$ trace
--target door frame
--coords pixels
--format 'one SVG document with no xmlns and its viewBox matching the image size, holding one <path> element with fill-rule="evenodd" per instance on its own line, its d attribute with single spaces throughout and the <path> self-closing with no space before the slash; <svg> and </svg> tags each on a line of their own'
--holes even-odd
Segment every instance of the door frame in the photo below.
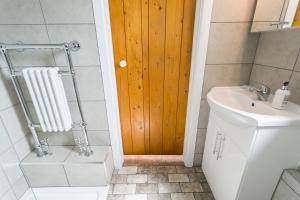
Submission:
<svg viewBox="0 0 300 200">
<path fill-rule="evenodd" d="M 202 91 L 206 57 L 209 36 L 210 22 L 212 12 L 213 2 L 212 0 L 196 0 L 196 7 L 194 31 L 192 51 L 192 56 L 190 72 L 188 101 L 187 108 L 185 132 L 183 154 L 183 158 L 185 166 L 189 167 L 193 166 L 196 141 L 197 137 L 197 131 L 198 121 Z M 98 40 L 98 47 L 100 58 L 101 67 L 107 113 L 110 135 L 114 164 L 115 169 L 121 169 L 124 159 L 119 110 L 118 103 L 117 89 L 115 71 L 114 58 L 111 29 L 110 24 L 109 5 L 108 0 L 93 0 L 93 5 L 97 38 Z"/>
</svg>

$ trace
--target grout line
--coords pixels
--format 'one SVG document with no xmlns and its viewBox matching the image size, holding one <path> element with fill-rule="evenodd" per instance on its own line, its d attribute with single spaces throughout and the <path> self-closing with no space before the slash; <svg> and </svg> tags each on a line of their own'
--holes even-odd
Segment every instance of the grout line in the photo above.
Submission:
<svg viewBox="0 0 300 200">
<path fill-rule="evenodd" d="M 258 65 L 266 68 L 273 68 L 281 70 L 289 71 L 293 72 L 294 71 L 290 69 L 286 69 L 278 67 L 277 67 L 266 65 L 254 63 L 254 65 Z"/>
</svg>

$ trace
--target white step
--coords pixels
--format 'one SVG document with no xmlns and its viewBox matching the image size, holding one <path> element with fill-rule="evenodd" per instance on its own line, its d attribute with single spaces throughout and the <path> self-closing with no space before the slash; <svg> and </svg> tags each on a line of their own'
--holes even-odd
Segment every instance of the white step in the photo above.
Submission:
<svg viewBox="0 0 300 200">
<path fill-rule="evenodd" d="M 23 171 L 28 180 L 30 185 L 32 188 L 39 187 L 89 187 L 104 186 L 109 184 L 113 170 L 113 161 L 111 147 L 105 146 L 92 146 L 93 154 L 89 157 L 79 155 L 75 148 L 71 146 L 51 146 L 51 151 L 54 155 L 42 157 L 37 157 L 34 152 L 30 153 L 21 163 Z"/>
</svg>

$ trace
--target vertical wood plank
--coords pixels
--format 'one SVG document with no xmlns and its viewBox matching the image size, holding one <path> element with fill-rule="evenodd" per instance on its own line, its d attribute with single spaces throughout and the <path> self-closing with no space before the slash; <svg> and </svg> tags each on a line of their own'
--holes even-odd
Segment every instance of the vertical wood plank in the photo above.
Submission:
<svg viewBox="0 0 300 200">
<path fill-rule="evenodd" d="M 300 26 L 300 3 L 298 3 L 297 9 L 293 22 L 292 26 Z"/>
<path fill-rule="evenodd" d="M 166 0 L 149 0 L 149 64 L 149 74 L 150 86 L 149 90 L 150 98 L 150 150 L 151 154 L 162 154 L 162 146 L 163 116 L 163 94 L 164 90 L 163 86 L 164 78 L 164 68 L 165 26 L 165 18 Z"/>
<path fill-rule="evenodd" d="M 124 153 L 127 154 L 132 154 L 133 152 L 131 124 L 131 120 L 129 102 L 128 73 L 127 68 L 120 68 L 119 65 L 120 60 L 126 59 L 126 50 L 124 20 L 125 19 L 123 7 L 123 0 L 109 0 L 111 26 L 113 43 L 115 68 L 118 92 L 118 98 L 120 114 L 121 125 L 123 145 Z"/>
<path fill-rule="evenodd" d="M 144 124 L 143 101 L 143 85 L 142 50 L 142 15 L 142 11 L 141 0 L 124 0 L 125 20 L 126 44 L 126 48 L 128 67 L 127 65 L 128 71 L 129 95 L 130 100 L 131 120 L 132 130 L 133 150 L 134 154 L 145 154 L 145 147 Z"/>
<path fill-rule="evenodd" d="M 181 57 L 180 71 L 179 80 L 179 84 L 178 107 L 177 115 L 176 138 L 176 148 L 177 154 L 182 154 L 183 150 L 183 146 L 185 126 L 186 117 L 187 103 L 188 94 L 189 80 L 191 60 L 193 36 L 196 0 L 186 0 L 184 6 L 183 30 L 182 34 Z"/>
<path fill-rule="evenodd" d="M 180 64 L 181 44 L 182 32 L 183 16 L 184 0 L 173 0 L 171 1 L 167 1 L 166 10 L 166 30 L 165 53 L 165 58 L 164 99 L 163 129 L 163 154 L 176 154 L 176 132 L 177 110 L 178 91 Z"/>
<path fill-rule="evenodd" d="M 143 56 L 143 79 L 144 89 L 143 87 L 144 95 L 144 122 L 145 142 L 145 150 L 146 154 L 150 154 L 150 139 L 149 118 L 149 23 L 149 0 L 142 0 L 142 36 Z"/>
</svg>

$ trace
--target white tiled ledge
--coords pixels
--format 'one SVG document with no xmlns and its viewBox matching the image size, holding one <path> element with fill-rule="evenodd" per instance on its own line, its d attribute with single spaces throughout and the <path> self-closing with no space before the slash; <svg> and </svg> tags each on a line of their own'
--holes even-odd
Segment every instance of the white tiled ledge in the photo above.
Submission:
<svg viewBox="0 0 300 200">
<path fill-rule="evenodd" d="M 70 186 L 75 187 L 90 187 L 107 185 L 110 181 L 113 169 L 113 163 L 111 147 L 105 146 L 92 146 L 93 155 L 89 157 L 79 155 L 75 148 L 71 146 L 51 146 L 52 156 L 46 156 L 41 158 L 36 156 L 35 152 L 31 152 L 28 156 L 24 158 L 21 164 L 22 169 L 29 182 L 31 187 L 66 187 Z"/>
</svg>

